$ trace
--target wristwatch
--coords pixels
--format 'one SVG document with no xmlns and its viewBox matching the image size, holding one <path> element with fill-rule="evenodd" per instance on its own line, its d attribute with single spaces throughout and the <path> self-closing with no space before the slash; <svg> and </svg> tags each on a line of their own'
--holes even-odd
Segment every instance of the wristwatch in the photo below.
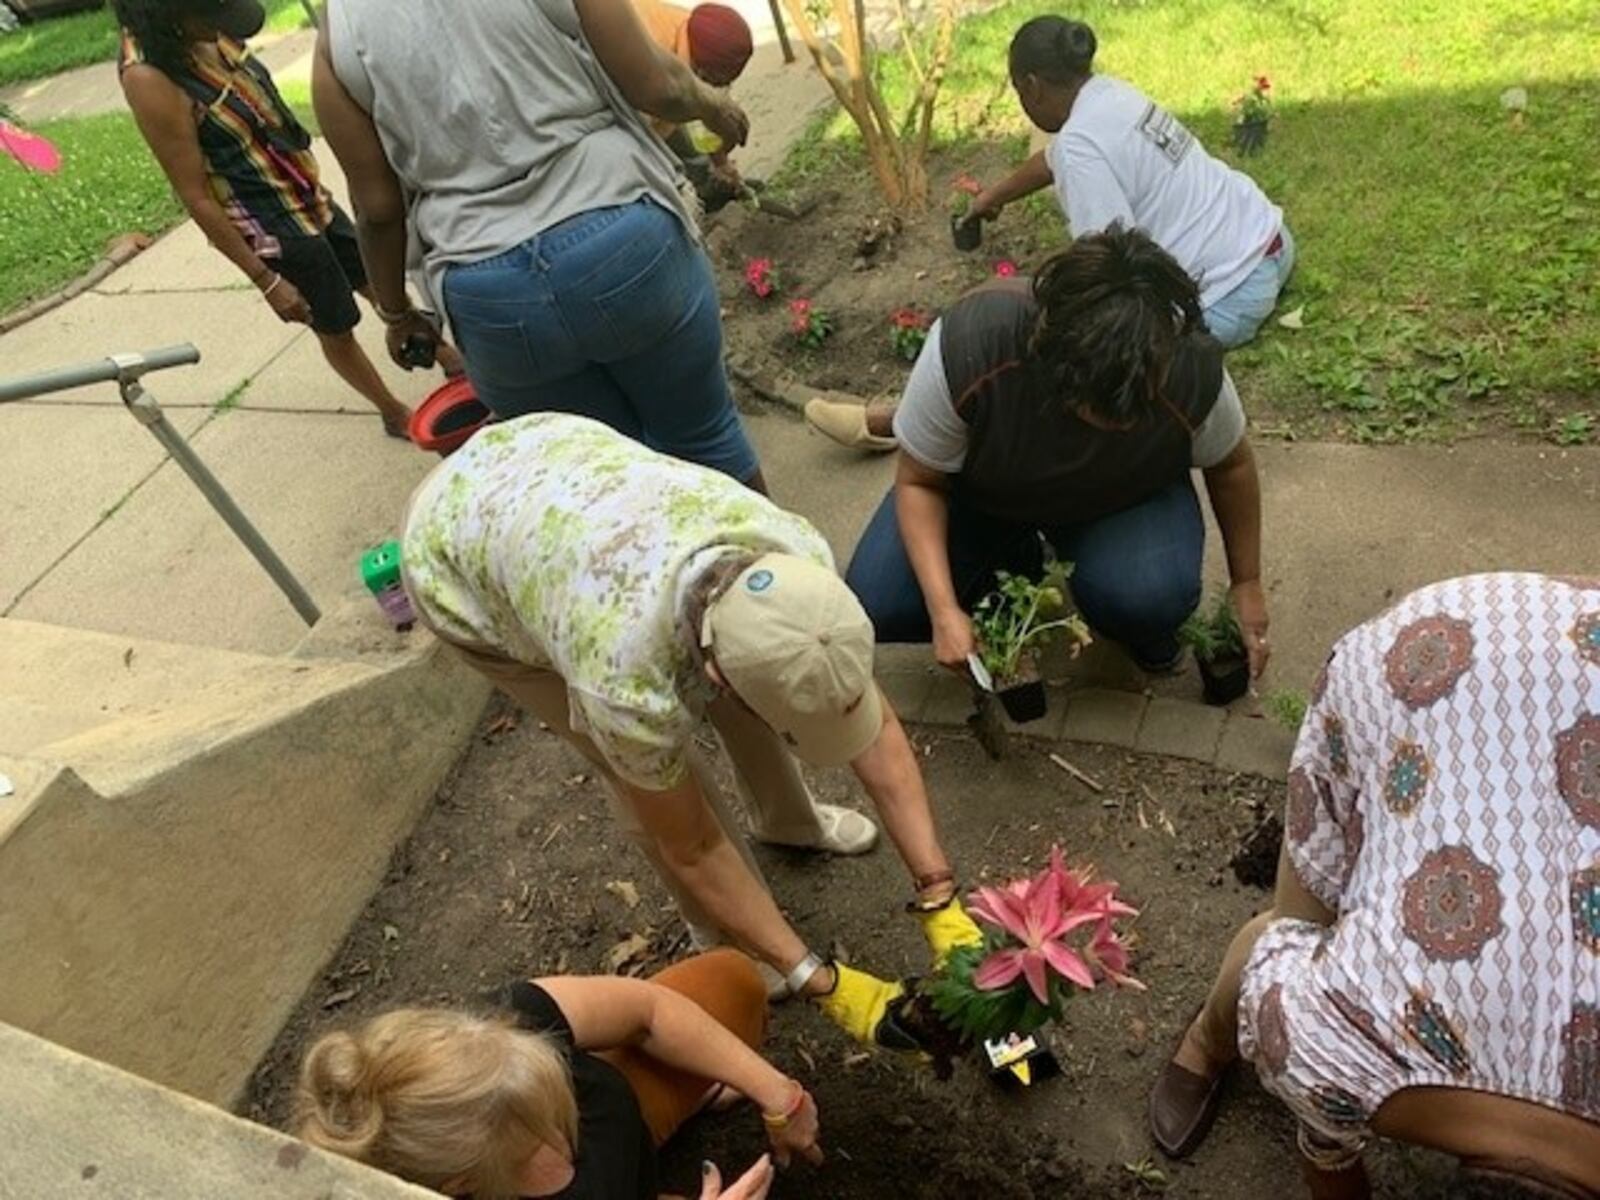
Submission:
<svg viewBox="0 0 1600 1200">
<path fill-rule="evenodd" d="M 813 976 L 825 966 L 824 961 L 808 949 L 803 958 L 785 977 L 785 983 L 790 995 L 799 996 L 803 994 L 803 989 Z"/>
</svg>

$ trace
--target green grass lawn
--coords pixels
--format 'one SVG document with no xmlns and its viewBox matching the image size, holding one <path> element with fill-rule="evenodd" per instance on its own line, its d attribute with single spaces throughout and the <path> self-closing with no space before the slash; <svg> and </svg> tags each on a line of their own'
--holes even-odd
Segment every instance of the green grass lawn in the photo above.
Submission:
<svg viewBox="0 0 1600 1200">
<path fill-rule="evenodd" d="M 1273 328 L 1230 360 L 1260 424 L 1288 435 L 1333 434 L 1367 441 L 1459 436 L 1481 429 L 1521 429 L 1570 444 L 1592 439 L 1600 428 L 1600 32 L 1591 0 L 1158 0 L 1079 0 L 1070 11 L 1093 25 L 1100 41 L 1100 70 L 1128 79 L 1177 113 L 1213 151 L 1240 163 L 1283 208 L 1299 242 L 1300 260 L 1283 308 L 1305 307 L 1303 330 Z M 1027 125 L 1005 81 L 1005 47 L 1023 19 L 1060 8 L 1047 0 L 1023 0 L 964 22 L 942 103 L 941 142 L 950 157 L 976 141 L 1000 142 L 1018 160 L 1025 154 Z M 1232 101 L 1258 73 L 1271 76 L 1277 111 L 1265 152 L 1240 162 L 1228 143 Z M 852 128 L 838 119 L 822 124 L 791 164 L 792 173 L 836 168 L 856 153 Z M 1033 220 L 1064 239 L 1060 213 L 1046 196 L 1002 220 Z M 1513 85 L 1528 89 L 1528 110 L 1519 121 L 1501 107 L 1500 94 Z M 894 63 L 885 70 L 891 91 L 900 84 Z"/>
<path fill-rule="evenodd" d="M 57 143 L 66 162 L 55 176 L 30 175 L 8 158 L 0 158 L 0 212 L 22 214 L 22 220 L 0 220 L 0 313 L 10 310 L 28 299 L 54 290 L 82 273 L 100 257 L 108 240 L 127 231 L 162 232 L 180 219 L 181 209 L 127 114 L 113 113 L 47 123 L 37 130 Z"/>
<path fill-rule="evenodd" d="M 102 254 L 109 240 L 132 231 L 161 234 L 185 216 L 127 112 L 114 112 L 86 118 L 71 118 L 40 125 L 37 131 L 52 139 L 63 153 L 64 167 L 54 176 L 31 175 L 7 157 L 0 159 L 0 250 L 0 314 L 53 291 L 85 272 Z M 308 85 L 301 81 L 282 88 L 286 100 L 314 132 Z"/>
<path fill-rule="evenodd" d="M 68 69 L 110 60 L 116 57 L 118 45 L 117 27 L 109 3 L 105 9 L 45 20 L 10 34 L 0 34 L 0 87 L 46 77 Z M 308 24 L 301 0 L 266 0 L 269 13 L 268 29 L 275 31 L 291 30 Z"/>
</svg>

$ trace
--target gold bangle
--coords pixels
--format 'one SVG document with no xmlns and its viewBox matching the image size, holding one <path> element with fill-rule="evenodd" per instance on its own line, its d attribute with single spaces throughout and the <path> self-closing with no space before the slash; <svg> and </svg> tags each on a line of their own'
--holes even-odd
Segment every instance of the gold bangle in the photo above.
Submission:
<svg viewBox="0 0 1600 1200">
<path fill-rule="evenodd" d="M 799 1113 L 803 1106 L 807 1094 L 804 1086 L 797 1081 L 793 1081 L 795 1089 L 795 1095 L 793 1100 L 785 1111 L 777 1113 L 762 1112 L 762 1121 L 769 1130 L 776 1131 L 787 1127 L 791 1119 Z"/>
</svg>

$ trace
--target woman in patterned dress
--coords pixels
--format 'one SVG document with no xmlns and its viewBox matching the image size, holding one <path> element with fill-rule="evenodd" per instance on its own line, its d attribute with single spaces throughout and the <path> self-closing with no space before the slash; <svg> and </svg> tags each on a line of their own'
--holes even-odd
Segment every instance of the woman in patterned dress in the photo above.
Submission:
<svg viewBox="0 0 1600 1200">
<path fill-rule="evenodd" d="M 1600 580 L 1506 573 L 1468 577 L 1426 587 L 1342 638 L 1317 682 L 1292 765 L 1275 904 L 1237 934 L 1210 995 L 1156 1084 L 1149 1115 L 1157 1144 L 1174 1158 L 1188 1155 L 1206 1135 L 1228 1063 L 1242 1055 L 1297 1118 L 1306 1178 L 1317 1199 L 1369 1195 L 1360 1151 L 1375 1134 L 1460 1156 L 1459 1195 L 1600 1196 Z"/>
</svg>

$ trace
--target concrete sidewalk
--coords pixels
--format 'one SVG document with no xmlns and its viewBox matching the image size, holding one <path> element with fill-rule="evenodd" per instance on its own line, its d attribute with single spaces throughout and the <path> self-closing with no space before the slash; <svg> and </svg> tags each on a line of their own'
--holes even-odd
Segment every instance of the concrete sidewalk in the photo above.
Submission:
<svg viewBox="0 0 1600 1200">
<path fill-rule="evenodd" d="M 393 534 L 404 499 L 434 460 L 380 435 L 377 418 L 324 367 L 314 339 L 302 328 L 279 325 L 191 224 L 181 227 L 97 289 L 0 339 L 5 374 L 44 369 L 116 352 L 192 340 L 205 354 L 200 366 L 150 377 L 152 392 L 325 608 L 362 597 L 355 561 L 366 544 Z M 194 489 L 123 409 L 114 388 L 104 387 L 0 409 L 0 615 L 256 653 L 284 653 L 304 632 L 291 610 Z M 1411 586 L 1450 574 L 1504 567 L 1581 571 L 1600 569 L 1590 526 L 1600 498 L 1600 450 L 1472 442 L 1456 448 L 1270 444 L 1260 449 L 1266 498 L 1267 586 L 1273 605 L 1276 679 L 1303 688 L 1337 634 Z M 813 518 L 831 538 L 842 565 L 892 471 L 887 459 L 862 459 L 811 435 L 789 412 L 762 412 L 749 420 L 780 500 Z M 762 0 L 740 0 L 762 37 L 758 56 L 737 90 L 751 109 L 756 137 L 742 161 L 752 174 L 769 173 L 827 94 L 808 61 L 784 67 Z M 378 323 L 368 317 L 360 335 L 400 396 L 415 404 L 438 378 L 400 372 L 387 364 Z M 310 49 L 303 33 L 268 49 L 292 74 Z M 318 147 L 331 187 L 343 191 L 332 154 Z M 1210 568 L 1219 576 L 1221 557 L 1213 536 Z"/>
<path fill-rule="evenodd" d="M 0 102 L 11 108 L 23 122 L 34 125 L 63 118 L 88 116 L 125 109 L 115 62 L 104 62 L 74 69 L 54 76 L 13 85 L 0 90 Z M 285 34 L 269 35 L 253 40 L 252 46 L 280 84 L 310 79 L 310 55 L 315 39 L 314 31 L 301 30 Z"/>
</svg>

